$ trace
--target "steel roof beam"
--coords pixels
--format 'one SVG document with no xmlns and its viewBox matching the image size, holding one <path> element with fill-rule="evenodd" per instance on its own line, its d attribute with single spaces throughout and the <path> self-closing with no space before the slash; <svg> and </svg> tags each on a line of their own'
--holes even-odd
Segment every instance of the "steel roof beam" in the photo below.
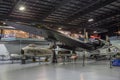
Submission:
<svg viewBox="0 0 120 80">
<path fill-rule="evenodd" d="M 119 8 L 120 6 L 115 5 L 111 4 L 110 5 L 114 7 Z"/>
<path fill-rule="evenodd" d="M 31 23 L 29 24 L 33 23 L 37 24 L 44 23 L 48 24 L 59 25 L 71 27 L 77 27 L 79 26 L 66 24 L 60 23 L 50 22 L 37 20 L 30 19 L 26 19 L 14 17 L 10 17 L 9 15 L 9 17 L 5 16 L 1 16 L 0 19 L 1 20 L 7 21 L 5 20 L 10 21 L 8 20 L 13 21 L 20 22 Z"/>
<path fill-rule="evenodd" d="M 120 25 L 120 22 L 115 22 L 117 23 L 114 23 L 110 25 L 104 26 L 108 29 L 109 29 L 113 27 L 115 28 L 113 30 L 117 29 L 114 27 L 117 27 L 117 25 Z"/>
<path fill-rule="evenodd" d="M 62 5 L 66 4 L 69 0 L 62 0 L 62 1 L 58 3 L 60 4 L 55 5 L 49 12 L 44 15 L 46 16 L 43 16 L 43 18 L 41 20 L 45 19 L 47 17 L 51 14 L 56 10 L 62 6 Z"/>
<path fill-rule="evenodd" d="M 77 27 L 75 28 L 85 28 L 86 27 L 86 29 L 96 30 L 100 30 L 102 32 L 107 31 L 104 29 L 100 29 L 96 27 L 93 28 L 89 27 L 84 26 L 84 24 L 80 25 L 81 26 L 75 25 L 67 24 L 56 22 L 43 21 L 30 19 L 28 18 L 30 17 L 26 18 L 21 18 L 17 17 L 19 18 L 15 17 L 12 17 L 8 16 L 10 17 L 5 16 L 1 16 L 3 17 L 0 17 L 0 20 L 5 21 L 10 21 L 21 22 L 28 23 L 32 25 L 33 24 L 49 24 L 56 25 L 63 26 L 71 28 L 75 27 L 73 28 Z"/>
<path fill-rule="evenodd" d="M 102 20 L 106 19 L 113 16 L 118 15 L 120 14 L 120 11 L 117 11 L 113 13 L 112 12 L 108 14 L 104 15 L 102 15 L 96 18 L 95 22 L 93 24 L 97 23 Z"/>
<path fill-rule="evenodd" d="M 99 1 L 92 3 L 94 4 L 91 4 L 88 6 L 82 9 L 79 10 L 81 11 L 79 11 L 75 14 L 71 15 L 67 20 L 64 21 L 68 23 L 69 22 L 70 22 L 75 19 L 79 17 L 89 13 L 98 9 L 102 7 L 115 1 L 118 1 L 116 0 L 97 0 Z"/>
<path fill-rule="evenodd" d="M 19 4 L 21 1 L 22 0 L 15 0 L 15 2 L 14 2 L 12 7 L 8 13 L 7 16 L 10 16 L 15 9 Z"/>
<path fill-rule="evenodd" d="M 110 21 L 97 26 L 95 27 L 101 27 L 105 28 L 105 27 L 116 23 L 119 22 L 120 19 L 115 19 L 117 20 L 112 20 Z"/>
</svg>

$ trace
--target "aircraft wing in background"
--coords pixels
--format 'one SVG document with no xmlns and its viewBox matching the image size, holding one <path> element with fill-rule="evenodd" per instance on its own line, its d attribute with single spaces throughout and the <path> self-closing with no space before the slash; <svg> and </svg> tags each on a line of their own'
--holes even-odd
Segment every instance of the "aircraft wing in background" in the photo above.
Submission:
<svg viewBox="0 0 120 80">
<path fill-rule="evenodd" d="M 37 35 L 40 35 L 46 38 L 47 39 L 54 40 L 55 41 L 59 41 L 63 43 L 66 43 L 64 44 L 66 45 L 62 47 L 66 47 L 66 46 L 72 48 L 74 50 L 77 48 L 81 48 L 87 50 L 94 50 L 98 48 L 97 47 L 99 47 L 100 49 L 100 46 L 97 46 L 96 48 L 96 46 L 95 43 L 85 43 L 81 41 L 79 41 L 75 39 L 69 37 L 61 33 L 51 29 L 44 27 L 40 29 L 39 29 L 35 27 L 30 26 L 22 24 L 19 24 L 14 22 L 6 21 L 6 24 L 15 28 L 16 29 L 22 30 L 29 33 Z"/>
</svg>

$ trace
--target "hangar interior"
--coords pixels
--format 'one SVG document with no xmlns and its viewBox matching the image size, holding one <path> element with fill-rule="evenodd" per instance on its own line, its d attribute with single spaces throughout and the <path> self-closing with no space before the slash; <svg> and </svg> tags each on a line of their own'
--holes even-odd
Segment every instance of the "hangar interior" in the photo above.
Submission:
<svg viewBox="0 0 120 80">
<path fill-rule="evenodd" d="M 0 0 L 0 70 L 0 80 L 99 80 L 103 79 L 108 80 L 120 80 L 120 0 Z"/>
</svg>

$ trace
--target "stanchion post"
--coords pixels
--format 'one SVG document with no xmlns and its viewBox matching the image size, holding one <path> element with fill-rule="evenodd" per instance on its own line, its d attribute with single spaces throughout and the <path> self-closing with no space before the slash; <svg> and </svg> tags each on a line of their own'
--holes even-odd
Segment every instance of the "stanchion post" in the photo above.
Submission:
<svg viewBox="0 0 120 80">
<path fill-rule="evenodd" d="M 57 57 L 55 51 L 56 46 L 56 42 L 54 40 L 54 47 L 53 54 L 53 58 L 52 63 L 57 63 Z"/>
<path fill-rule="evenodd" d="M 82 65 L 84 68 L 85 64 L 85 56 L 86 50 L 83 55 L 83 61 Z"/>
<path fill-rule="evenodd" d="M 26 58 L 24 54 L 24 50 L 21 49 L 21 56 L 22 54 L 21 59 L 21 64 L 25 64 L 26 62 L 25 58 L 26 60 Z"/>
<path fill-rule="evenodd" d="M 112 56 L 110 52 L 110 68 L 112 68 Z"/>
<path fill-rule="evenodd" d="M 53 52 L 53 58 L 52 63 L 57 63 L 57 57 L 54 49 Z"/>
<path fill-rule="evenodd" d="M 40 63 L 40 56 L 38 57 L 39 59 L 39 65 Z"/>
</svg>

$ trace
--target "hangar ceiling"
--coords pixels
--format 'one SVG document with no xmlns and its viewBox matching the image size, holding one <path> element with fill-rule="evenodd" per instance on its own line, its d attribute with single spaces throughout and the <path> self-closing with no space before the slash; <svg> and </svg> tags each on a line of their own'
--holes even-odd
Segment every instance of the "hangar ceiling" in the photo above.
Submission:
<svg viewBox="0 0 120 80">
<path fill-rule="evenodd" d="M 9 20 L 21 22 L 26 22 L 32 24 L 36 24 L 41 23 L 48 24 L 53 26 L 60 25 L 65 27 L 63 28 L 72 28 L 70 29 L 77 28 L 86 28 L 95 30 L 99 30 L 103 31 L 105 30 L 109 30 L 112 28 L 118 28 L 120 25 L 120 0 L 0 0 L 0 20 L 3 21 Z M 26 8 L 25 11 L 20 11 L 19 8 L 20 6 L 24 6 Z M 94 21 L 90 22 L 88 20 L 90 19 L 94 19 Z"/>
</svg>

